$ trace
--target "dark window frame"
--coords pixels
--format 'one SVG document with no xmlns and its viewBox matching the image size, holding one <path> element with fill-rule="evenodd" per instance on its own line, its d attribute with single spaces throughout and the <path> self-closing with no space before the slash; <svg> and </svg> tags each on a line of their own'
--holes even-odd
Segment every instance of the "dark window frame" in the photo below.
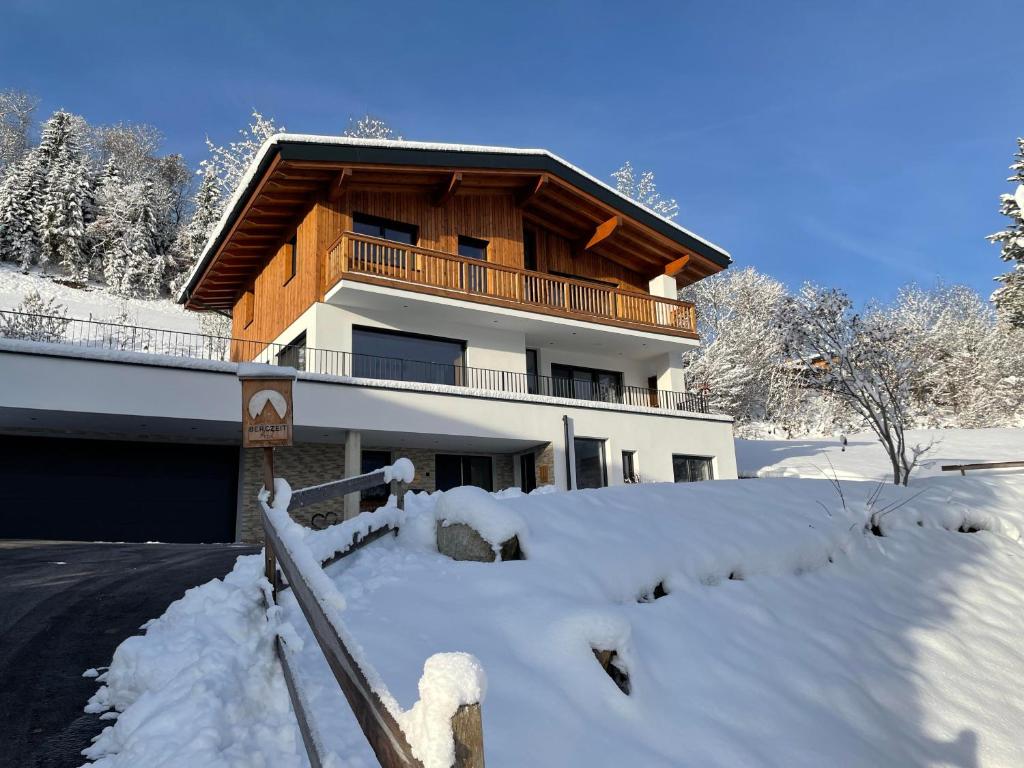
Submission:
<svg viewBox="0 0 1024 768">
<path fill-rule="evenodd" d="M 635 483 L 639 482 L 639 475 L 636 469 L 636 450 L 622 450 L 621 453 L 622 462 L 623 480 L 626 483 Z"/>
<path fill-rule="evenodd" d="M 277 365 L 282 366 L 288 366 L 300 371 L 306 370 L 307 332 L 303 331 L 290 342 L 277 352 L 276 357 Z"/>
<path fill-rule="evenodd" d="M 288 261 L 288 272 L 284 281 L 281 287 L 288 285 L 295 277 L 297 273 L 297 248 L 298 240 L 297 231 L 286 244 L 290 251 Z"/>
<path fill-rule="evenodd" d="M 591 488 L 596 486 L 580 486 L 579 457 L 579 443 L 586 443 L 596 444 L 598 448 L 598 455 L 601 473 L 601 485 L 595 487 L 601 488 L 608 487 L 608 471 L 607 440 L 603 438 L 591 438 L 574 436 L 573 441 L 573 450 L 575 461 L 576 489 Z"/>
<path fill-rule="evenodd" d="M 419 226 L 417 225 L 359 212 L 353 212 L 352 217 L 353 231 L 357 233 L 407 245 L 417 246 L 419 239 Z M 403 241 L 389 238 L 384 234 L 387 229 L 408 234 L 411 238 L 411 242 L 407 243 Z M 356 225 L 375 226 L 381 231 L 377 234 L 360 233 L 356 229 Z"/>
<path fill-rule="evenodd" d="M 532 394 L 538 394 L 540 391 L 540 361 L 539 350 L 535 348 L 526 348 L 525 352 L 526 356 L 527 393 Z"/>
<path fill-rule="evenodd" d="M 356 371 L 356 365 L 365 358 L 364 363 L 372 365 L 377 361 L 390 360 L 399 360 L 409 363 L 436 366 L 440 368 L 452 368 L 453 382 L 437 382 L 425 381 L 420 383 L 448 383 L 455 386 L 462 386 L 466 380 L 467 356 L 467 341 L 463 340 L 404 331 L 400 331 L 361 325 L 352 325 L 352 364 L 351 375 L 356 376 L 364 376 L 366 374 Z M 374 355 L 356 352 L 356 336 L 358 332 L 458 345 L 460 349 L 459 360 L 456 364 L 443 364 L 432 361 L 390 357 L 385 355 Z M 378 378 L 382 380 L 389 380 L 385 377 L 365 376 L 368 378 Z M 401 381 L 421 381 L 418 379 L 410 379 L 400 378 Z"/>
<path fill-rule="evenodd" d="M 624 374 L 620 371 L 605 370 L 553 362 L 551 366 L 551 384 L 555 396 L 568 397 L 598 402 L 622 402 L 624 393 Z M 591 375 L 590 384 L 592 393 L 599 391 L 598 375 L 606 375 L 615 377 L 615 400 L 609 401 L 592 397 L 588 398 L 579 396 L 576 382 L 585 381 L 572 376 L 575 371 L 587 372 Z M 563 375 L 566 370 L 570 375 Z"/>
<path fill-rule="evenodd" d="M 537 248 L 537 230 L 531 227 L 525 226 L 523 232 L 523 249 L 524 259 L 523 263 L 524 269 L 531 271 L 538 271 Z"/>
<path fill-rule="evenodd" d="M 490 241 L 480 238 L 459 234 L 457 240 L 457 252 L 460 257 L 473 259 L 480 261 L 488 261 Z M 480 249 L 481 256 L 470 256 L 463 253 L 462 250 L 464 246 L 468 248 Z"/>
<path fill-rule="evenodd" d="M 251 285 L 243 291 L 242 304 L 242 314 L 243 328 L 247 328 L 253 323 L 255 314 L 255 286 Z"/>
<path fill-rule="evenodd" d="M 709 456 L 672 453 L 674 483 L 714 480 L 713 456 Z M 686 479 L 680 479 L 676 460 L 682 460 L 686 462 Z M 700 469 L 706 469 L 706 476 L 695 476 L 705 474 Z"/>
</svg>

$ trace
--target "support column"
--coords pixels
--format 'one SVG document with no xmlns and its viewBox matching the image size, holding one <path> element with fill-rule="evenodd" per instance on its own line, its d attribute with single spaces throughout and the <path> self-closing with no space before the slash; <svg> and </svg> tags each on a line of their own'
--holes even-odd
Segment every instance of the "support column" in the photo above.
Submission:
<svg viewBox="0 0 1024 768">
<path fill-rule="evenodd" d="M 345 477 L 351 477 L 361 474 L 361 433 L 354 430 L 349 430 L 346 435 L 345 450 Z M 344 495 L 344 519 L 348 520 L 359 514 L 360 500 L 360 491 Z"/>
</svg>

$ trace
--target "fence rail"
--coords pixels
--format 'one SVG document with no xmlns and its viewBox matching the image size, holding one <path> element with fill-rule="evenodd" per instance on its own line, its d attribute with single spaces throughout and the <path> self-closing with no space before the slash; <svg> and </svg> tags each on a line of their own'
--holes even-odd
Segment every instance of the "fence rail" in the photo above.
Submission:
<svg viewBox="0 0 1024 768">
<path fill-rule="evenodd" d="M 423 768 L 421 761 L 417 759 L 401 727 L 375 690 L 318 598 L 307 573 L 297 563 L 266 506 L 261 504 L 261 520 L 264 532 L 267 580 L 273 585 L 272 600 L 276 601 L 279 589 L 278 567 L 283 574 L 310 629 L 358 723 L 382 768 Z M 455 749 L 455 768 L 484 768 L 483 737 L 479 702 L 459 707 L 450 721 Z M 290 697 L 311 766 L 319 768 L 324 765 L 320 744 L 313 726 L 309 703 L 296 679 L 291 650 L 279 636 L 275 647 L 283 668 Z M 290 500 L 302 499 L 308 505 L 380 484 L 385 478 L 384 470 L 294 491 Z M 320 569 L 338 561 L 397 528 L 393 523 L 386 523 L 360 537 L 354 535 L 351 544 L 320 563 Z M 396 503 L 402 509 L 405 490 L 405 483 L 391 481 Z"/>
<path fill-rule="evenodd" d="M 337 376 L 452 386 L 483 391 L 552 397 L 701 413 L 710 413 L 705 393 L 680 392 L 627 385 L 601 385 L 581 380 L 530 373 L 377 356 L 357 353 L 115 323 L 0 310 L 0 337 L 119 351 L 127 351 L 215 361 L 250 360 L 291 366 L 301 370 Z"/>
<path fill-rule="evenodd" d="M 406 283 L 416 290 L 438 291 L 485 303 L 499 303 L 525 309 L 606 323 L 648 327 L 652 330 L 676 332 L 696 337 L 696 312 L 693 304 L 634 291 L 628 291 L 597 283 L 478 260 L 412 245 L 346 232 L 328 248 L 327 277 L 329 286 L 347 276 L 362 276 Z"/>
</svg>

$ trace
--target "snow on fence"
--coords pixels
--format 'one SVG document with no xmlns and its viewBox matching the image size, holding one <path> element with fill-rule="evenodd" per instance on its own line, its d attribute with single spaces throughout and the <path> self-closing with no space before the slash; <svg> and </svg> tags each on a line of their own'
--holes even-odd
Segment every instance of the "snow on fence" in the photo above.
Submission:
<svg viewBox="0 0 1024 768">
<path fill-rule="evenodd" d="M 382 768 L 484 768 L 481 703 L 485 682 L 479 663 L 467 654 L 438 654 L 427 660 L 420 683 L 420 702 L 404 712 L 360 649 L 359 644 L 350 641 L 340 616 L 345 601 L 323 568 L 396 531 L 404 518 L 404 493 L 415 472 L 409 459 L 399 459 L 394 465 L 366 474 L 293 491 L 282 478 L 274 479 L 274 494 L 261 492 L 261 517 L 265 539 L 266 576 L 272 587 L 268 596 L 268 618 L 275 610 L 279 590 L 291 589 L 309 627 Z M 287 511 L 291 505 L 302 507 L 390 482 L 396 505 L 362 514 L 309 541 L 310 531 L 292 520 Z M 309 702 L 294 673 L 296 665 L 285 637 L 277 636 L 276 649 L 312 768 L 325 764 L 322 743 L 311 723 Z"/>
</svg>

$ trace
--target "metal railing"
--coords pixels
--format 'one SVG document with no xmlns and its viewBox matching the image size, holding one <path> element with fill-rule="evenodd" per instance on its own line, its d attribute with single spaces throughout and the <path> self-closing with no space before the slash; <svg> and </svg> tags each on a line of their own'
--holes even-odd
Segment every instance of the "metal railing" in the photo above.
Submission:
<svg viewBox="0 0 1024 768">
<path fill-rule="evenodd" d="M 626 385 L 603 386 L 588 381 L 529 373 L 387 357 L 285 344 L 262 342 L 236 338 L 91 320 L 0 310 L 0 337 L 118 351 L 125 351 L 218 361 L 246 360 L 291 366 L 304 371 L 337 376 L 449 386 L 489 392 L 544 396 L 700 413 L 710 413 L 705 393 L 681 392 Z"/>
<path fill-rule="evenodd" d="M 616 325 L 623 325 L 696 337 L 696 311 L 692 303 L 617 288 L 593 282 L 463 257 L 417 246 L 346 232 L 327 248 L 327 280 L 330 285 L 344 278 L 368 278 L 402 282 L 413 290 L 437 291 L 484 303 L 496 303 L 517 308 Z"/>
</svg>

